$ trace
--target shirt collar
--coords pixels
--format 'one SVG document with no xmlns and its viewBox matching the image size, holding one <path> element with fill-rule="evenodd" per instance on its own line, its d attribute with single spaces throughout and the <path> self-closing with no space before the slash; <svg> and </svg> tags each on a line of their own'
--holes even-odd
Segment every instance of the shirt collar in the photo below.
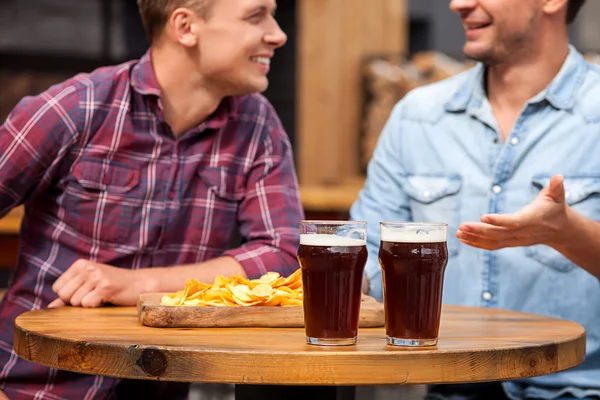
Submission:
<svg viewBox="0 0 600 400">
<path fill-rule="evenodd" d="M 139 93 L 143 95 L 154 95 L 160 97 L 161 91 L 157 80 L 154 71 L 151 58 L 151 49 L 149 49 L 141 58 L 137 64 L 133 67 L 131 77 L 131 83 L 134 89 Z"/>
<path fill-rule="evenodd" d="M 557 75 L 544 91 L 533 99 L 537 100 L 545 99 L 557 109 L 571 109 L 575 103 L 577 93 L 585 78 L 588 65 L 584 58 L 573 46 L 569 46 L 569 54 L 561 69 Z"/>
<path fill-rule="evenodd" d="M 534 103 L 546 100 L 554 107 L 558 109 L 570 109 L 574 105 L 577 92 L 584 79 L 587 68 L 587 64 L 584 58 L 574 47 L 570 45 L 568 55 L 559 72 L 545 89 L 537 95 L 530 99 L 529 103 Z M 474 111 L 480 108 L 486 96 L 484 85 L 485 67 L 482 63 L 478 63 L 468 75 L 466 79 L 445 106 L 447 111 L 453 112 L 470 111 Z"/>
<path fill-rule="evenodd" d="M 203 130 L 207 128 L 212 129 L 219 129 L 223 127 L 231 120 L 237 118 L 237 113 L 239 101 L 238 97 L 233 96 L 231 97 L 225 97 L 221 102 L 218 107 L 216 111 L 212 114 L 203 122 L 199 126 L 199 130 Z"/>
<path fill-rule="evenodd" d="M 151 56 L 151 47 L 140 59 L 137 64 L 133 67 L 131 75 L 131 84 L 135 91 L 143 95 L 147 95 L 158 96 L 160 105 L 161 90 L 154 72 Z M 207 128 L 214 129 L 218 129 L 224 126 L 229 120 L 237 116 L 238 102 L 240 101 L 235 97 L 225 97 L 219 105 L 216 111 L 212 114 L 203 122 L 199 126 L 200 131 Z"/>
<path fill-rule="evenodd" d="M 466 78 L 455 93 L 445 105 L 447 111 L 454 112 L 461 112 L 470 109 L 474 110 L 479 108 L 483 102 L 485 95 L 484 84 L 485 68 L 482 63 L 478 63 L 470 72 L 466 74 Z"/>
</svg>

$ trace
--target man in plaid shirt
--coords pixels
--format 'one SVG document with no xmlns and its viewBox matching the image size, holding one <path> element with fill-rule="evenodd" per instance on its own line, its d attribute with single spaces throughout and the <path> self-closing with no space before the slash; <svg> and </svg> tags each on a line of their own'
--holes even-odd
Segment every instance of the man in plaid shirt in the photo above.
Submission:
<svg viewBox="0 0 600 400">
<path fill-rule="evenodd" d="M 295 253 L 299 239 L 298 223 L 303 218 L 289 141 L 271 105 L 259 93 L 268 87 L 266 77 L 274 51 L 287 41 L 274 18 L 275 0 L 138 0 L 141 16 L 152 42 L 151 48 L 140 60 L 81 74 L 36 96 L 23 99 L 0 128 L 0 217 L 19 204 L 25 204 L 19 261 L 11 285 L 0 307 L 0 399 L 49 399 L 186 398 L 188 388 L 186 384 L 124 380 L 79 374 L 42 367 L 19 359 L 13 351 L 13 319 L 25 311 L 66 305 L 96 308 L 106 303 L 132 306 L 141 292 L 169 292 L 181 289 L 188 277 L 210 282 L 218 275 L 239 274 L 253 278 L 273 269 L 287 275 L 297 268 Z M 237 228 L 245 240 L 242 246 L 229 250 L 230 239 Z"/>
</svg>

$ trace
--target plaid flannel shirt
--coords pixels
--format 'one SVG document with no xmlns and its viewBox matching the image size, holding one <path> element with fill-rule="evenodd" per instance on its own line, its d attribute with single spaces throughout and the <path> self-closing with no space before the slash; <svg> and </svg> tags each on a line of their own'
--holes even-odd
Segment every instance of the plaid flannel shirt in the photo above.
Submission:
<svg viewBox="0 0 600 400">
<path fill-rule="evenodd" d="M 296 251 L 299 239 L 298 224 L 303 215 L 299 200 L 291 146 L 272 106 L 259 94 L 226 98 L 208 120 L 176 139 L 165 122 L 160 99 L 160 91 L 148 52 L 139 60 L 79 75 L 36 96 L 23 99 L 0 128 L 0 217 L 18 204 L 25 204 L 25 215 L 21 231 L 21 246 L 18 264 L 9 290 L 0 306 L 0 388 L 12 399 L 88 399 L 137 398 L 143 392 L 147 398 L 184 398 L 188 387 L 183 384 L 118 380 L 107 377 L 80 375 L 39 366 L 18 358 L 12 349 L 14 319 L 23 312 L 42 308 L 55 298 L 50 286 L 77 259 L 82 258 L 119 267 L 134 269 L 195 263 L 225 255 L 233 256 L 252 278 L 269 271 L 291 272 L 297 268 Z M 242 246 L 231 250 L 228 246 L 236 228 L 245 240 Z"/>
</svg>

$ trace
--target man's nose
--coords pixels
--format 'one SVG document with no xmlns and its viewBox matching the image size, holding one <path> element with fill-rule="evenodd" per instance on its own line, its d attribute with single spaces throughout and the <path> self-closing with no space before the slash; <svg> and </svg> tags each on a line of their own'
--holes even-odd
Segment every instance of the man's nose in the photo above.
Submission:
<svg viewBox="0 0 600 400">
<path fill-rule="evenodd" d="M 268 33 L 265 37 L 265 41 L 270 44 L 278 48 L 284 45 L 287 41 L 287 36 L 280 27 L 276 21 L 275 23 L 275 27 L 272 32 Z"/>
<path fill-rule="evenodd" d="M 449 6 L 450 10 L 459 14 L 467 10 L 475 8 L 477 5 L 477 0 L 451 0 Z"/>
</svg>

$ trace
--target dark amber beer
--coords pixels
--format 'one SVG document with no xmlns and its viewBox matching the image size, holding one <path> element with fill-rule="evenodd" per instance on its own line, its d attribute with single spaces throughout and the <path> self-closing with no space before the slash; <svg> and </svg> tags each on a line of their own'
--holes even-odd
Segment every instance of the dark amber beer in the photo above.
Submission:
<svg viewBox="0 0 600 400">
<path fill-rule="evenodd" d="M 302 272 L 304 317 L 307 340 L 308 344 L 329 345 L 347 345 L 356 343 L 360 310 L 362 279 L 367 257 L 366 241 L 362 231 L 363 238 L 346 237 L 330 234 L 301 234 L 300 245 L 298 249 L 298 258 Z"/>
<path fill-rule="evenodd" d="M 443 224 L 382 224 L 379 259 L 382 270 L 386 324 L 386 334 L 389 344 L 409 346 L 424 346 L 437 344 L 441 312 L 444 273 L 448 258 L 447 243 L 447 226 Z"/>
</svg>

